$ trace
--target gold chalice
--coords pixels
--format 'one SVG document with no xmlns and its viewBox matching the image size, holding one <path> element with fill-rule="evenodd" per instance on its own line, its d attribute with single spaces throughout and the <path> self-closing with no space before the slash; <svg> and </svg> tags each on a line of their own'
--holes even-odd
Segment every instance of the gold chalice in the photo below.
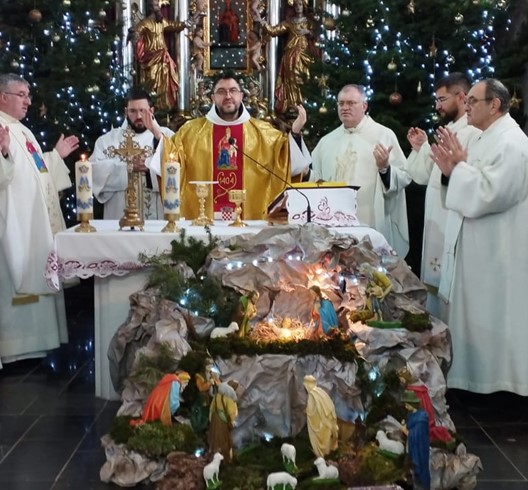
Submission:
<svg viewBox="0 0 528 490">
<path fill-rule="evenodd" d="M 235 204 L 235 218 L 234 222 L 229 225 L 235 227 L 244 227 L 248 225 L 241 220 L 242 208 L 242 203 L 244 203 L 246 199 L 246 190 L 230 190 L 228 194 L 229 201 Z"/>
<path fill-rule="evenodd" d="M 192 181 L 189 183 L 196 185 L 196 194 L 198 198 L 199 204 L 199 215 L 196 219 L 192 221 L 192 226 L 208 226 L 213 225 L 214 221 L 210 218 L 206 216 L 205 211 L 205 203 L 209 193 L 208 186 L 217 182 L 201 181 Z"/>
</svg>

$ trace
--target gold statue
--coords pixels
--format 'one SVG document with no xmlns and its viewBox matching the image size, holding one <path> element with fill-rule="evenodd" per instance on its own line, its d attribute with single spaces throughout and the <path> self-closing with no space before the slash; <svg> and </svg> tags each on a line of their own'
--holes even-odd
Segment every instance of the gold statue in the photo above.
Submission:
<svg viewBox="0 0 528 490">
<path fill-rule="evenodd" d="M 168 20 L 163 17 L 158 0 L 149 0 L 150 14 L 131 29 L 131 33 L 137 34 L 137 40 L 135 48 L 136 55 L 140 68 L 140 83 L 146 87 L 147 91 L 157 94 L 156 106 L 160 109 L 169 109 L 177 104 L 178 80 L 176 63 L 169 52 L 165 39 L 166 33 L 179 33 L 187 26 L 184 22 Z"/>
<path fill-rule="evenodd" d="M 303 103 L 303 97 L 301 91 L 301 86 L 310 75 L 310 67 L 313 63 L 316 55 L 316 51 L 313 42 L 313 24 L 305 14 L 305 5 L 303 0 L 293 0 L 294 14 L 274 27 L 263 22 L 263 32 L 273 37 L 288 34 L 277 76 L 277 81 L 275 93 L 276 99 L 275 111 L 283 113 L 289 109 L 293 109 L 298 105 Z"/>
<path fill-rule="evenodd" d="M 317 382 L 315 377 L 311 375 L 305 375 L 303 383 L 308 393 L 306 412 L 309 437 L 314 454 L 319 457 L 324 457 L 332 451 L 336 450 L 338 445 L 338 431 L 337 418 L 334 404 L 328 394 L 321 388 L 317 387 Z"/>
</svg>

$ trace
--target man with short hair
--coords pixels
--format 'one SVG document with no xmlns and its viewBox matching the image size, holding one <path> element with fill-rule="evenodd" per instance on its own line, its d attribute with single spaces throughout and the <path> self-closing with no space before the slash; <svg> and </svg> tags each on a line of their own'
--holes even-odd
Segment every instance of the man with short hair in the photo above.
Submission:
<svg viewBox="0 0 528 490">
<path fill-rule="evenodd" d="M 126 120 L 120 128 L 115 128 L 98 138 L 95 144 L 94 151 L 89 159 L 92 163 L 93 181 L 93 189 L 94 195 L 99 202 L 104 204 L 104 219 L 119 219 L 123 217 L 126 201 L 126 191 L 128 183 L 128 172 L 126 159 L 123 154 L 129 141 L 142 151 L 133 160 L 133 170 L 140 173 L 143 190 L 143 219 L 164 220 L 163 209 L 157 179 L 155 174 L 149 170 L 146 164 L 154 153 L 158 143 L 164 135 L 171 136 L 175 133 L 168 128 L 159 126 L 154 116 L 154 110 L 150 96 L 143 89 L 131 89 L 128 95 L 125 110 Z"/>
<path fill-rule="evenodd" d="M 510 96 L 505 86 L 496 79 L 488 79 L 474 84 L 466 97 L 466 110 L 469 123 L 482 131 L 481 136 L 466 150 L 456 136 L 446 128 L 439 128 L 439 140 L 431 147 L 434 160 L 440 168 L 447 184 L 445 204 L 449 211 L 445 232 L 446 236 L 439 291 L 439 296 L 449 301 L 449 324 L 453 345 L 453 363 L 448 376 L 448 386 L 480 393 L 488 393 L 505 390 L 528 396 L 526 349 L 528 342 L 528 330 L 526 326 L 526 279 L 528 268 L 528 258 L 525 247 L 528 240 L 528 138 L 509 114 Z"/>
<path fill-rule="evenodd" d="M 198 216 L 199 205 L 192 181 L 215 181 L 206 203 L 207 214 L 218 219 L 234 212 L 235 205 L 229 201 L 229 189 L 246 189 L 247 199 L 243 206 L 243 218 L 251 220 L 267 219 L 267 207 L 281 192 L 291 177 L 307 171 L 311 158 L 301 136 L 301 131 L 306 121 L 306 112 L 302 106 L 298 106 L 298 115 L 292 125 L 291 132 L 288 136 L 275 128 L 268 122 L 252 118 L 242 102 L 244 94 L 235 75 L 228 72 L 219 75 L 213 83 L 212 98 L 214 104 L 206 116 L 186 122 L 171 139 L 164 137 L 161 162 L 154 157 L 150 165 L 160 176 L 162 164 L 171 156 L 181 164 L 181 216 L 191 220 Z M 220 143 L 227 140 L 230 147 L 229 158 L 225 158 L 226 148 Z"/>
<path fill-rule="evenodd" d="M 342 125 L 322 138 L 312 153 L 313 164 L 310 180 L 338 181 L 360 186 L 357 196 L 357 217 L 360 222 L 381 232 L 400 257 L 405 258 L 409 249 L 408 228 L 404 188 L 410 183 L 410 177 L 403 169 L 405 162 L 405 157 L 400 147 L 396 136 L 392 130 L 374 121 L 367 113 L 368 104 L 364 87 L 353 84 L 343 86 L 338 95 L 338 115 Z"/>
<path fill-rule="evenodd" d="M 407 159 L 405 168 L 415 182 L 421 185 L 427 185 L 426 191 L 421 270 L 421 279 L 427 287 L 428 291 L 427 300 L 427 311 L 447 323 L 447 309 L 444 302 L 439 301 L 437 294 L 440 281 L 440 267 L 444 242 L 444 232 L 447 214 L 441 195 L 441 173 L 431 157 L 431 150 L 426 132 L 419 128 L 413 127 L 408 130 L 407 138 L 412 147 L 412 151 Z M 467 148 L 470 143 L 480 135 L 481 131 L 473 126 L 468 125 L 464 101 L 467 93 L 472 86 L 467 76 L 459 72 L 455 72 L 439 80 L 435 85 L 435 98 L 436 110 L 441 119 L 441 124 L 457 135 L 462 145 Z"/>
<path fill-rule="evenodd" d="M 68 169 L 62 159 L 78 148 L 78 137 L 61 135 L 52 152 L 43 153 L 32 131 L 20 122 L 25 117 L 31 102 L 29 82 L 15 74 L 0 74 L 0 295 L 0 364 L 28 357 L 39 357 L 68 340 L 63 296 L 62 292 L 55 294 L 48 288 L 44 275 L 48 256 L 53 246 L 54 234 L 66 228 L 59 202 L 59 192 L 72 186 Z"/>
</svg>

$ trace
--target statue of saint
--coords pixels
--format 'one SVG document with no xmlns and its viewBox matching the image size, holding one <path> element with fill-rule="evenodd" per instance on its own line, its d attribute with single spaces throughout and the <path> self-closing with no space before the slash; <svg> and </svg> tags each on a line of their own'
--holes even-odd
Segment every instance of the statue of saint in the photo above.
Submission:
<svg viewBox="0 0 528 490">
<path fill-rule="evenodd" d="M 305 7 L 304 0 L 294 0 L 294 14 L 274 27 L 265 22 L 262 24 L 263 32 L 273 37 L 287 35 L 287 39 L 279 66 L 275 93 L 276 99 L 275 110 L 280 113 L 284 113 L 289 109 L 293 109 L 298 105 L 303 103 L 303 97 L 301 91 L 301 86 L 310 75 L 310 68 L 317 54 L 313 42 L 314 33 L 312 21 L 305 15 Z"/>
<path fill-rule="evenodd" d="M 223 455 L 226 462 L 230 463 L 233 458 L 233 448 L 232 433 L 238 413 L 237 399 L 236 390 L 238 386 L 238 382 L 233 380 L 221 383 L 218 387 L 218 390 L 214 396 L 210 405 L 209 418 L 209 427 L 208 438 L 209 452 L 214 453 L 218 452 Z"/>
<path fill-rule="evenodd" d="M 148 92 L 157 94 L 156 107 L 160 109 L 169 109 L 176 105 L 177 101 L 178 83 L 177 65 L 169 52 L 164 36 L 169 33 L 178 33 L 186 27 L 185 22 L 167 20 L 163 17 L 158 0 L 150 0 L 148 15 L 131 29 L 136 40 L 135 51 L 140 70 L 140 83 Z"/>
<path fill-rule="evenodd" d="M 143 408 L 142 414 L 140 419 L 132 419 L 129 424 L 135 426 L 144 424 L 146 422 L 160 420 L 163 425 L 168 426 L 172 426 L 172 417 L 180 407 L 180 398 L 181 394 L 187 385 L 190 378 L 189 374 L 183 370 L 176 373 L 165 374 L 151 392 L 148 397 Z"/>
<path fill-rule="evenodd" d="M 324 457 L 332 451 L 337 450 L 338 440 L 338 431 L 337 418 L 334 404 L 328 394 L 321 388 L 317 387 L 317 382 L 315 377 L 311 375 L 305 375 L 303 383 L 307 392 L 307 401 L 306 412 L 309 438 L 314 454 L 319 457 Z"/>
</svg>

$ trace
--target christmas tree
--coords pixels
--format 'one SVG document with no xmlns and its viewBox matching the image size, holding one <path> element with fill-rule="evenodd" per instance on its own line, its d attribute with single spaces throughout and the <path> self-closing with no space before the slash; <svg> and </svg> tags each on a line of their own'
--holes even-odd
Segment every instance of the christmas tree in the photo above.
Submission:
<svg viewBox="0 0 528 490">
<path fill-rule="evenodd" d="M 33 0 L 3 0 L 0 15 L 0 70 L 4 73 L 17 73 L 29 82 L 33 99 L 25 122 L 37 136 L 44 152 L 52 149 L 61 133 L 74 134 L 80 138 L 80 152 L 71 156 L 71 161 L 67 162 L 71 168 L 79 153 L 90 153 L 96 138 L 112 126 L 122 122 L 124 93 L 128 87 L 122 61 L 122 44 L 119 25 L 115 17 L 115 3 L 103 0 L 50 0 L 46 3 Z M 75 220 L 75 210 L 73 192 L 66 195 L 65 201 L 67 222 L 72 225 Z"/>
<path fill-rule="evenodd" d="M 505 81 L 512 92 L 520 87 L 520 77 L 528 56 L 525 40 L 525 29 L 519 29 L 515 36 L 509 35 L 514 4 L 503 0 L 469 0 L 457 2 L 438 2 L 431 0 L 363 0 L 359 2 L 345 0 L 337 13 L 320 12 L 321 23 L 325 29 L 318 42 L 323 57 L 313 66 L 311 79 L 305 90 L 310 112 L 308 138 L 315 141 L 339 124 L 335 101 L 339 88 L 348 83 L 362 84 L 367 88 L 369 99 L 369 111 L 377 121 L 392 128 L 400 139 L 403 148 L 406 144 L 405 134 L 411 125 L 431 130 L 437 121 L 434 111 L 434 82 L 451 72 L 458 71 L 466 72 L 474 81 L 488 77 L 496 77 Z M 501 61 L 501 49 L 505 58 Z"/>
</svg>

